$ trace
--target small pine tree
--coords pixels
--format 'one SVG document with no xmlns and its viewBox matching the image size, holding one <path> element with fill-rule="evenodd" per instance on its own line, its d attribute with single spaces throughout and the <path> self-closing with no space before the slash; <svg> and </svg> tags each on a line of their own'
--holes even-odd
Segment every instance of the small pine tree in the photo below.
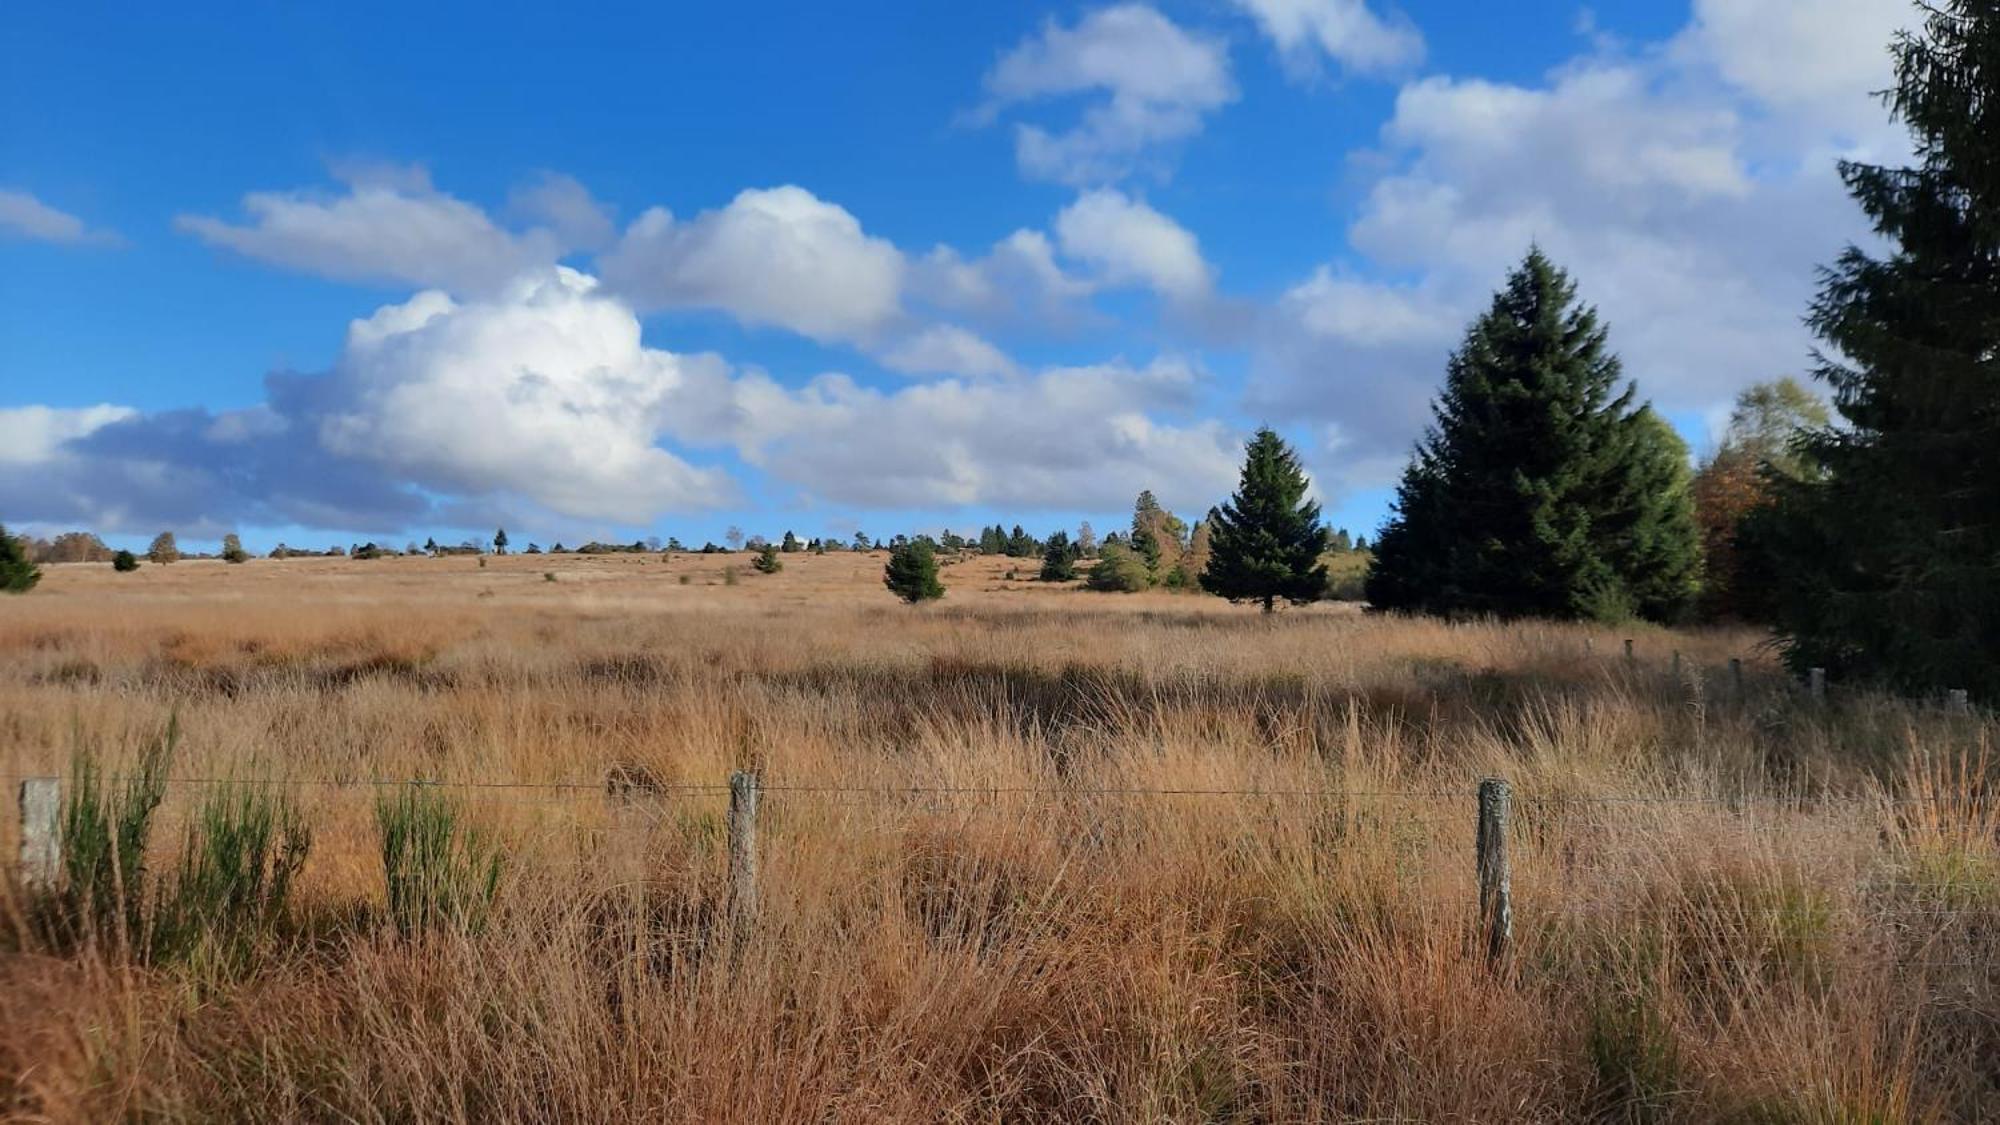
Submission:
<svg viewBox="0 0 2000 1125">
<path fill-rule="evenodd" d="M 238 564 L 248 561 L 249 555 L 242 545 L 239 536 L 235 533 L 228 533 L 222 538 L 221 557 L 226 563 Z"/>
<path fill-rule="evenodd" d="M 157 565 L 165 565 L 178 561 L 180 555 L 173 532 L 161 532 L 151 543 L 147 552 L 147 559 Z"/>
<path fill-rule="evenodd" d="M 1327 573 L 1319 558 L 1325 539 L 1316 502 L 1305 499 L 1309 483 L 1295 453 L 1269 428 L 1261 428 L 1248 444 L 1239 487 L 1229 502 L 1208 514 L 1210 559 L 1199 577 L 1201 588 L 1235 602 L 1258 601 L 1266 613 L 1273 612 L 1278 599 L 1302 605 L 1323 596 Z"/>
<path fill-rule="evenodd" d="M 885 568 L 884 585 L 898 597 L 911 604 L 942 597 L 946 591 L 939 579 L 935 553 L 928 540 L 918 539 L 897 547 L 891 555 Z"/>
<path fill-rule="evenodd" d="M 121 549 L 115 553 L 112 562 L 114 571 L 122 573 L 134 572 L 140 568 L 137 556 L 131 550 Z"/>
<path fill-rule="evenodd" d="M 28 559 L 23 542 L 7 532 L 5 526 L 0 524 L 0 591 L 11 593 L 25 593 L 37 584 L 41 575 L 38 567 Z"/>
<path fill-rule="evenodd" d="M 783 564 L 779 557 L 779 548 L 766 542 L 760 549 L 752 565 L 759 572 L 765 574 L 775 574 L 783 569 Z"/>
<path fill-rule="evenodd" d="M 1058 530 L 1050 535 L 1046 544 L 1040 576 L 1040 580 L 1048 582 L 1066 582 L 1074 579 L 1076 573 L 1075 554 L 1066 531 Z"/>
<path fill-rule="evenodd" d="M 1101 592 L 1135 593 L 1151 588 L 1152 576 L 1142 557 L 1122 542 L 1113 537 L 1108 539 L 1100 550 L 1098 560 L 1085 576 L 1085 584 L 1088 589 Z"/>
<path fill-rule="evenodd" d="M 783 535 L 780 550 L 786 553 L 798 553 L 802 548 L 801 542 L 789 528 Z"/>
</svg>

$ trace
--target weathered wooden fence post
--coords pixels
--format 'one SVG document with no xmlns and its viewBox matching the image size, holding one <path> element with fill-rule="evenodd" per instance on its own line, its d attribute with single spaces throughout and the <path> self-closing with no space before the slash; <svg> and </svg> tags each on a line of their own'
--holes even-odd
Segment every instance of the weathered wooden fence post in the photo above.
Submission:
<svg viewBox="0 0 2000 1125">
<path fill-rule="evenodd" d="M 1808 669 L 1808 679 L 1809 695 L 1816 702 L 1821 701 L 1825 698 L 1826 681 L 1825 668 L 1816 666 Z"/>
<path fill-rule="evenodd" d="M 739 929 L 745 931 L 755 925 L 759 912 L 756 824 L 759 789 L 757 773 L 738 770 L 731 774 L 728 831 L 731 914 Z"/>
<path fill-rule="evenodd" d="M 19 787 L 19 808 L 21 819 L 19 859 L 23 882 L 26 886 L 39 889 L 51 887 L 59 880 L 62 864 L 60 826 L 60 781 L 56 778 L 30 778 L 22 781 Z"/>
<path fill-rule="evenodd" d="M 1970 710 L 1969 697 L 1966 689 L 1951 689 L 1947 696 L 1948 711 L 1955 714 L 1969 714 Z"/>
<path fill-rule="evenodd" d="M 1489 961 L 1496 965 L 1505 960 L 1511 941 L 1511 885 L 1507 843 L 1511 790 L 1508 782 L 1500 778 L 1485 778 L 1478 787 L 1477 868 L 1481 924 Z"/>
</svg>

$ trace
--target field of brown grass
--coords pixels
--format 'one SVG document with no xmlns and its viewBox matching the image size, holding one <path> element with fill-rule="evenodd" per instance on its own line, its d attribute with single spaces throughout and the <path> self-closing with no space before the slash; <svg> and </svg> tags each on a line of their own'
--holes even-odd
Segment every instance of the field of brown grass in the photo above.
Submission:
<svg viewBox="0 0 2000 1125">
<path fill-rule="evenodd" d="M 975 559 L 947 567 L 943 602 L 907 608 L 880 588 L 881 556 L 787 556 L 782 574 L 757 576 L 744 556 L 632 556 L 188 562 L 117 576 L 109 566 L 51 566 L 31 595 L 0 600 L 0 776 L 64 776 L 81 749 L 119 773 L 175 717 L 182 736 L 151 848 L 167 871 L 200 795 L 225 779 L 280 781 L 315 832 L 292 907 L 243 964 L 138 958 L 107 939 L 52 945 L 11 873 L 0 901 L 0 1112 L 18 1120 L 605 1121 L 1902 1121 L 2000 1118 L 2000 816 L 1989 719 L 1838 689 L 1824 706 L 1802 698 L 1752 632 L 1406 622 L 1327 604 L 1265 616 L 1198 595 L 1102 595 L 1032 583 L 1034 563 Z M 505 865 L 492 915 L 480 926 L 405 936 L 386 921 L 375 803 L 390 783 L 425 778 L 502 847 Z M 1505 964 L 1489 965 L 1477 940 L 1473 787 L 1489 774 L 1512 782 L 1515 945 Z M 726 910 L 725 781 L 740 767 L 761 775 L 761 918 L 747 931 Z M 0 855 L 15 855 L 18 820 L 0 815 Z"/>
</svg>

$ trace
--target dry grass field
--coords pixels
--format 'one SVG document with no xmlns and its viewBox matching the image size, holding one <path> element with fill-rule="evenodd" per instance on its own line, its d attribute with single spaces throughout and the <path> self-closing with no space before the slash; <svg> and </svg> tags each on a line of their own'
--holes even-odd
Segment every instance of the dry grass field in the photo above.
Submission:
<svg viewBox="0 0 2000 1125">
<path fill-rule="evenodd" d="M 787 556 L 782 574 L 751 573 L 747 557 L 566 556 L 184 563 L 117 576 L 108 566 L 52 566 L 31 595 L 0 600 L 0 776 L 68 775 L 80 752 L 124 776 L 173 718 L 181 734 L 149 845 L 150 873 L 170 874 L 204 797 L 231 782 L 271 782 L 313 833 L 291 900 L 241 955 L 147 955 L 127 932 L 58 941 L 11 870 L 0 903 L 0 1113 L 19 1120 L 905 1122 L 1674 1121 L 1869 1122 L 2000 1119 L 2000 812 L 1988 719 L 1838 689 L 1817 706 L 1785 680 L 1755 634 L 1398 621 L 1326 604 L 1275 615 L 1185 594 L 1105 595 L 1007 580 L 1005 559 L 950 565 L 944 602 L 907 608 L 880 588 L 881 556 Z M 408 931 L 390 923 L 377 806 L 417 777 L 497 847 L 503 864 L 491 911 L 463 924 Z M 1473 786 L 1489 774 L 1513 783 L 1514 949 L 1492 966 L 1478 941 Z M 760 918 L 741 927 L 727 908 L 725 782 L 740 767 L 762 777 Z M 15 855 L 18 820 L 0 815 L 0 854 Z"/>
</svg>

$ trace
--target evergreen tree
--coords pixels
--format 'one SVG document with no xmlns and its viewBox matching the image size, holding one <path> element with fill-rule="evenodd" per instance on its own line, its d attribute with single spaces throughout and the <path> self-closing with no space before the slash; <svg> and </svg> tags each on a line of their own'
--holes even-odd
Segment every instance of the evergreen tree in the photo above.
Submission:
<svg viewBox="0 0 2000 1125">
<path fill-rule="evenodd" d="M 125 573 L 133 572 L 139 569 L 139 563 L 137 557 L 132 551 L 125 549 L 120 549 L 115 554 L 112 561 L 113 568 L 116 572 Z"/>
<path fill-rule="evenodd" d="M 178 561 L 180 556 L 174 534 L 170 532 L 162 532 L 153 539 L 147 551 L 147 559 L 158 565 L 165 565 Z"/>
<path fill-rule="evenodd" d="M 1667 427 L 1646 406 L 1636 406 L 1593 308 L 1578 305 L 1573 282 L 1536 248 L 1512 274 L 1449 361 L 1433 424 L 1406 470 L 1391 520 L 1378 537 L 1366 584 L 1367 597 L 1377 607 L 1449 614 L 1614 618 L 1637 614 L 1664 621 L 1681 615 L 1698 587 L 1699 555 L 1683 448 Z"/>
<path fill-rule="evenodd" d="M 1066 531 L 1058 530 L 1049 535 L 1044 552 L 1040 580 L 1050 582 L 1066 582 L 1074 579 L 1076 572 L 1075 562 L 1076 556 Z"/>
<path fill-rule="evenodd" d="M 885 568 L 884 583 L 888 589 L 906 602 L 913 604 L 926 600 L 941 598 L 946 591 L 939 579 L 935 554 L 928 541 L 922 539 L 899 546 L 891 555 Z"/>
<path fill-rule="evenodd" d="M 802 548 L 801 542 L 791 530 L 787 529 L 784 533 L 781 541 L 780 550 L 786 553 L 798 553 Z"/>
<path fill-rule="evenodd" d="M 1813 479 L 1780 483 L 1768 542 L 1783 568 L 1773 609 L 1788 658 L 1795 667 L 1822 666 L 1838 677 L 1877 681 L 1908 692 L 1965 688 L 1976 698 L 2000 702 L 2000 8 L 1990 0 L 1932 0 L 1917 31 L 1899 34 L 1892 48 L 1896 81 L 1885 101 L 1913 133 L 1918 164 L 1903 169 L 1847 161 L 1839 168 L 1847 188 L 1890 249 L 1880 258 L 1851 245 L 1827 271 L 1807 320 L 1828 346 L 1814 374 L 1830 387 L 1844 426 L 1811 432 L 1799 445 Z"/>
<path fill-rule="evenodd" d="M 1006 553 L 1011 557 L 1030 558 L 1039 553 L 1040 545 L 1021 525 L 1016 524 L 1007 538 Z"/>
<path fill-rule="evenodd" d="M 1099 551 L 1098 561 L 1085 575 L 1085 586 L 1094 591 L 1131 593 L 1146 590 L 1152 585 L 1152 577 L 1142 557 L 1114 537 L 1109 537 Z"/>
<path fill-rule="evenodd" d="M 779 557 L 779 548 L 766 542 L 759 550 L 756 558 L 751 565 L 762 574 L 775 574 L 783 569 L 783 564 Z"/>
<path fill-rule="evenodd" d="M 1228 503 L 1208 513 L 1210 559 L 1199 578 L 1202 589 L 1234 601 L 1257 601 L 1268 614 L 1280 599 L 1303 605 L 1320 597 L 1326 585 L 1326 569 L 1318 560 L 1324 540 L 1317 503 L 1304 498 L 1309 484 L 1296 455 L 1270 428 L 1261 428 L 1248 444 L 1239 487 Z"/>
<path fill-rule="evenodd" d="M 28 559 L 23 541 L 9 534 L 4 526 L 0 524 L 0 591 L 11 593 L 23 593 L 33 588 L 41 578 L 39 567 Z"/>
<path fill-rule="evenodd" d="M 227 563 L 242 563 L 248 561 L 249 555 L 242 545 L 239 536 L 235 533 L 224 534 L 221 544 L 221 559 Z"/>
<path fill-rule="evenodd" d="M 509 542 L 506 530 L 502 527 L 497 529 L 493 541 L 494 553 L 500 555 L 506 555 Z"/>
</svg>

